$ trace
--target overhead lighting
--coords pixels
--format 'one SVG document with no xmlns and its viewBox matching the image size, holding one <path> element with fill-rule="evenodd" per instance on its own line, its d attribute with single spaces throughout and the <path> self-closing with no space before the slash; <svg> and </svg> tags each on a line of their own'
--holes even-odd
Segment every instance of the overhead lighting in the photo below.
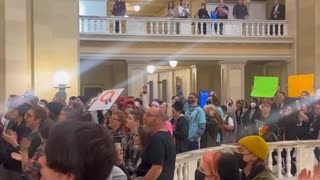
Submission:
<svg viewBox="0 0 320 180">
<path fill-rule="evenodd" d="M 155 71 L 155 66 L 153 65 L 148 65 L 147 68 L 147 72 L 151 74 Z"/>
<path fill-rule="evenodd" d="M 54 85 L 62 85 L 60 84 L 64 85 L 68 84 L 70 81 L 70 77 L 68 73 L 64 71 L 59 71 L 55 73 L 53 79 Z"/>
<path fill-rule="evenodd" d="M 136 5 L 134 6 L 133 7 L 134 11 L 138 12 L 139 10 L 140 12 L 140 6 Z"/>
<path fill-rule="evenodd" d="M 177 66 L 178 62 L 179 61 L 169 61 L 170 66 L 173 68 Z"/>
<path fill-rule="evenodd" d="M 125 18 L 128 18 L 128 15 L 124 15 Z"/>
</svg>

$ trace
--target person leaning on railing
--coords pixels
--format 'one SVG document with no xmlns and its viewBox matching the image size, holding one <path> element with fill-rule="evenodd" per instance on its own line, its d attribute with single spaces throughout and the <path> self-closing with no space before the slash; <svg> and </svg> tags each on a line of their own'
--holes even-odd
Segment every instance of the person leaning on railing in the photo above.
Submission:
<svg viewBox="0 0 320 180">
<path fill-rule="evenodd" d="M 271 171 L 266 167 L 266 163 L 265 162 L 267 158 L 268 154 L 268 145 L 264 139 L 259 136 L 248 136 L 239 140 L 238 143 L 239 145 L 236 150 L 235 155 L 237 158 L 239 164 L 239 168 L 242 169 L 242 178 L 240 179 L 249 180 L 257 180 L 261 179 L 266 180 L 272 180 L 276 179 L 273 176 Z"/>
</svg>

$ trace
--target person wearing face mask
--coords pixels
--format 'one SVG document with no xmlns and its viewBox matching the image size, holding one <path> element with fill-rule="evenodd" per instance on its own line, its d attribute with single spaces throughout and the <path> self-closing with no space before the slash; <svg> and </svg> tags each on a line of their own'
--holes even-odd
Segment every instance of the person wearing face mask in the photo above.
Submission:
<svg viewBox="0 0 320 180">
<path fill-rule="evenodd" d="M 239 166 L 237 162 L 236 161 L 236 156 L 233 155 L 228 153 L 216 152 L 211 151 L 204 154 L 202 160 L 203 158 L 203 160 L 198 169 L 196 169 L 195 174 L 195 180 L 240 180 Z"/>
<path fill-rule="evenodd" d="M 268 154 L 268 145 L 264 139 L 259 136 L 248 136 L 243 138 L 238 141 L 238 146 L 234 154 L 234 155 L 238 162 L 240 170 L 241 168 L 242 170 L 242 178 L 240 179 L 249 180 L 257 180 L 261 179 L 266 180 L 273 180 L 275 179 L 272 174 L 270 170 L 267 167 L 265 162 L 267 158 Z"/>
<path fill-rule="evenodd" d="M 250 102 L 250 106 L 248 110 L 244 113 L 241 119 L 241 128 L 240 137 L 243 137 L 247 135 L 256 135 L 258 134 L 256 130 L 256 120 L 259 120 L 261 117 L 261 110 L 259 109 L 258 100 L 257 98 L 252 98 Z"/>
</svg>

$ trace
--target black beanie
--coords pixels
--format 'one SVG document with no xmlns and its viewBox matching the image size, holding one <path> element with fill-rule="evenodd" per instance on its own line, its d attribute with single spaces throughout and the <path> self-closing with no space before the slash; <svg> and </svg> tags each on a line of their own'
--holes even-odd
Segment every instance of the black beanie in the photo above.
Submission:
<svg viewBox="0 0 320 180">
<path fill-rule="evenodd" d="M 61 103 L 57 102 L 51 102 L 46 105 L 48 106 L 46 106 L 53 115 L 58 116 L 61 112 L 63 108 L 63 105 Z"/>
</svg>

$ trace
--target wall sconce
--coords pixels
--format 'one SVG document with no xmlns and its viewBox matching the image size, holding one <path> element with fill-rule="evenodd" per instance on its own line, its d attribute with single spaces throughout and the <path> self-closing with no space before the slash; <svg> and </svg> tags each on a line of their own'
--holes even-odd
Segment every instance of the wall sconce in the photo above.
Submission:
<svg viewBox="0 0 320 180">
<path fill-rule="evenodd" d="M 134 6 L 133 7 L 134 11 L 136 12 L 140 11 L 140 6 L 136 5 Z"/>
<path fill-rule="evenodd" d="M 56 88 L 60 91 L 65 91 L 66 88 L 71 88 L 66 85 L 70 82 L 70 77 L 68 73 L 64 71 L 59 71 L 55 73 L 53 79 L 54 84 L 54 88 Z"/>
<path fill-rule="evenodd" d="M 178 62 L 179 61 L 169 61 L 170 66 L 173 68 L 177 66 Z"/>
<path fill-rule="evenodd" d="M 148 65 L 147 68 L 147 72 L 151 74 L 155 71 L 155 66 L 153 65 Z"/>
</svg>

